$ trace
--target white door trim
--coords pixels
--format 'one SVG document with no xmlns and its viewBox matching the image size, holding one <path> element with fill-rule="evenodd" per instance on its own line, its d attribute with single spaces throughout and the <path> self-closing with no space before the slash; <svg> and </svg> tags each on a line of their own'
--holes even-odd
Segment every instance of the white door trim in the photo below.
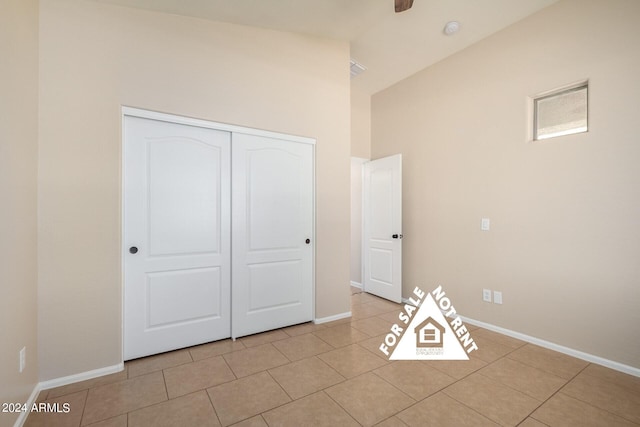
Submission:
<svg viewBox="0 0 640 427">
<path fill-rule="evenodd" d="M 125 116 L 130 116 L 168 122 L 178 124 L 182 124 L 225 131 L 259 136 L 315 145 L 316 141 L 314 138 L 293 135 L 246 127 L 235 125 L 216 122 L 200 119 L 164 113 L 132 107 L 122 106 L 122 119 Z"/>
<path fill-rule="evenodd" d="M 260 136 L 313 145 L 312 201 L 312 254 L 312 292 L 311 296 L 312 314 L 312 319 L 316 319 L 316 268 L 315 270 L 317 252 L 316 237 L 317 216 L 316 191 L 316 138 L 287 134 L 206 120 L 126 106 L 121 106 L 120 124 L 121 130 L 120 154 L 121 158 L 120 187 L 120 239 L 119 246 L 120 250 L 121 310 L 121 327 L 120 354 L 124 363 L 124 332 L 125 308 L 124 304 L 125 286 L 125 273 L 124 268 L 126 255 L 122 244 L 125 240 L 124 232 L 125 204 L 124 200 L 125 192 L 125 185 L 124 174 L 125 168 L 124 145 L 126 141 L 124 122 L 126 116 L 144 118 L 178 124 L 188 125 L 231 132 Z"/>
</svg>

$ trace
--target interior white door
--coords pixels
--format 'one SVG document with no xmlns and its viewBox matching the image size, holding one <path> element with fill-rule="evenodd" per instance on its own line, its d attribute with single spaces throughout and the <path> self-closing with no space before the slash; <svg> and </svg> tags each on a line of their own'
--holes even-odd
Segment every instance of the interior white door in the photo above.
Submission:
<svg viewBox="0 0 640 427">
<path fill-rule="evenodd" d="M 398 303 L 401 303 L 402 293 L 402 155 L 398 154 L 368 162 L 363 165 L 363 216 L 364 224 L 363 237 L 364 291 Z"/>
<path fill-rule="evenodd" d="M 233 236 L 232 261 L 233 286 L 232 293 L 232 338 L 312 320 L 314 229 L 314 215 L 313 180 L 314 174 L 313 145 L 253 135 L 234 133 L 232 148 L 232 232 Z"/>
<path fill-rule="evenodd" d="M 126 360 L 229 337 L 230 329 L 230 132 L 136 117 L 124 116 L 124 228 L 123 239 L 124 279 L 124 356 Z"/>
</svg>

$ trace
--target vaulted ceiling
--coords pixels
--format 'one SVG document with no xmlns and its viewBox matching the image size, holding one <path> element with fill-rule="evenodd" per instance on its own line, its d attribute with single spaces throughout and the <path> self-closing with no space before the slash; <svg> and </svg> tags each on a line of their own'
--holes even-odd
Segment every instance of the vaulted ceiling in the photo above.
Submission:
<svg viewBox="0 0 640 427">
<path fill-rule="evenodd" d="M 360 90 L 370 94 L 377 92 L 456 52 L 554 3 L 559 0 L 415 0 L 412 8 L 404 12 L 395 13 L 393 0 L 95 0 L 101 2 L 205 19 L 307 34 L 350 41 L 351 57 L 366 67 L 366 71 L 352 80 L 352 85 L 357 85 Z M 445 24 L 454 20 L 460 22 L 460 31 L 453 36 L 446 36 L 443 31 Z"/>
</svg>

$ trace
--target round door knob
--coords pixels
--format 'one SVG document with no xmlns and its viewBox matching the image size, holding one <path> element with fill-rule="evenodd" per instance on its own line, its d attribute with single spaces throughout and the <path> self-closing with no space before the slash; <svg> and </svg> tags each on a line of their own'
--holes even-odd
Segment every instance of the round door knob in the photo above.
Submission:
<svg viewBox="0 0 640 427">
<path fill-rule="evenodd" d="M 306 244 L 310 244 L 310 240 L 308 237 L 305 241 Z"/>
<path fill-rule="evenodd" d="M 129 252 L 132 254 L 136 254 L 138 252 L 138 248 L 134 246 L 133 246 L 129 248 Z"/>
</svg>

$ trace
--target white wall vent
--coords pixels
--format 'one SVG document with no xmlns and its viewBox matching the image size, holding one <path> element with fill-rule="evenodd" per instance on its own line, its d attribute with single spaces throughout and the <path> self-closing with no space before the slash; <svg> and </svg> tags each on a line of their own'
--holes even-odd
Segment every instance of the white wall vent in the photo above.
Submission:
<svg viewBox="0 0 640 427">
<path fill-rule="evenodd" d="M 356 61 L 352 59 L 350 61 L 350 74 L 351 78 L 353 78 L 360 74 L 367 69 L 365 67 Z"/>
</svg>

